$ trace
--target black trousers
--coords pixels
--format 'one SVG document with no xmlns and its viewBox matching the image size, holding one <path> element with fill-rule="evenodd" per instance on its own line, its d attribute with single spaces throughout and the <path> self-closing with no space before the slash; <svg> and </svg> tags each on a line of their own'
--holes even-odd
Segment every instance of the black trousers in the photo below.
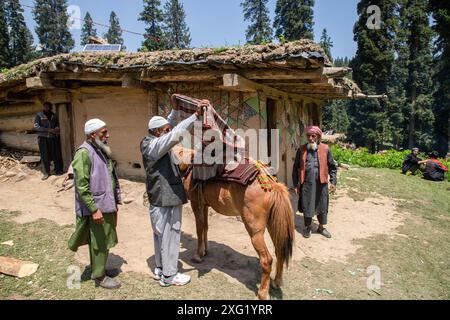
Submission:
<svg viewBox="0 0 450 320">
<path fill-rule="evenodd" d="M 321 225 L 326 225 L 327 223 L 327 214 L 320 214 L 318 215 L 317 216 L 318 220 Z M 304 223 L 305 227 L 311 226 L 313 218 L 311 217 L 305 217 L 304 215 Z"/>
<path fill-rule="evenodd" d="M 41 158 L 42 170 L 44 174 L 50 174 L 50 164 L 52 160 L 54 162 L 55 168 L 56 173 L 63 173 L 63 164 L 60 143 L 60 138 L 58 137 L 54 138 L 38 137 L 38 142 L 40 153 Z"/>
</svg>

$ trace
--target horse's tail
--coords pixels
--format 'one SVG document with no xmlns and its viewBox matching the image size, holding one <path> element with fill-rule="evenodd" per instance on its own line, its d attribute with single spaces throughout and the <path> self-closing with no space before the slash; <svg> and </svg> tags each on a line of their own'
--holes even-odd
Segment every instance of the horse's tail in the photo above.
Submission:
<svg viewBox="0 0 450 320">
<path fill-rule="evenodd" d="M 270 194 L 270 212 L 267 227 L 273 243 L 275 247 L 275 251 L 277 262 L 275 284 L 281 285 L 284 263 L 288 268 L 288 263 L 292 256 L 294 240 L 294 217 L 288 191 L 286 186 L 280 183 L 271 182 L 272 190 Z"/>
</svg>

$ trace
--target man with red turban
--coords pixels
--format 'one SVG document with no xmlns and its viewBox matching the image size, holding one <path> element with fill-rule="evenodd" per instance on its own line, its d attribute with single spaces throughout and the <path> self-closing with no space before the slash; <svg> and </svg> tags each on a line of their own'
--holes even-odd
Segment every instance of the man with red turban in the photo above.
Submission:
<svg viewBox="0 0 450 320">
<path fill-rule="evenodd" d="M 308 239 L 312 234 L 312 230 L 311 226 L 313 217 L 317 215 L 319 223 L 317 232 L 330 239 L 331 235 L 326 228 L 329 202 L 329 192 L 333 192 L 336 190 L 337 178 L 337 168 L 333 159 L 330 148 L 325 144 L 321 142 L 322 132 L 320 128 L 316 126 L 311 126 L 306 129 L 307 143 L 301 146 L 297 151 L 292 174 L 293 182 L 299 197 L 298 209 L 304 214 L 304 220 L 305 228 L 303 236 Z M 330 181 L 330 189 L 328 186 Z"/>
</svg>

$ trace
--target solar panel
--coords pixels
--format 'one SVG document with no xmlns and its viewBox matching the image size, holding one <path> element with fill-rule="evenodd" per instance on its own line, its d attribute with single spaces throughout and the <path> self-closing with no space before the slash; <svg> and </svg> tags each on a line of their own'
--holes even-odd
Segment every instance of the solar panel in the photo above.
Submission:
<svg viewBox="0 0 450 320">
<path fill-rule="evenodd" d="M 102 51 L 121 51 L 121 45 L 119 44 L 86 44 L 83 50 L 84 51 L 97 51 L 95 52 Z"/>
</svg>

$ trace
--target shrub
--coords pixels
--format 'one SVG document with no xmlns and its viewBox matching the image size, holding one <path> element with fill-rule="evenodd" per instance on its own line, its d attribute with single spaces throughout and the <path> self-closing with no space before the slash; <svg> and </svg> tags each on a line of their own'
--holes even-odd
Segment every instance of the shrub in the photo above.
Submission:
<svg viewBox="0 0 450 320">
<path fill-rule="evenodd" d="M 331 148 L 334 160 L 340 164 L 344 163 L 346 164 L 357 165 L 363 167 L 385 168 L 394 169 L 401 169 L 405 157 L 411 152 L 410 150 L 398 151 L 391 149 L 381 154 L 372 154 L 365 148 L 361 148 L 357 150 L 345 149 L 337 145 L 333 145 Z M 439 159 L 448 169 L 450 166 L 450 161 L 446 161 L 443 159 Z M 420 154 L 419 157 L 426 160 L 426 154 Z M 448 179 L 450 182 L 450 175 L 448 175 Z"/>
</svg>

